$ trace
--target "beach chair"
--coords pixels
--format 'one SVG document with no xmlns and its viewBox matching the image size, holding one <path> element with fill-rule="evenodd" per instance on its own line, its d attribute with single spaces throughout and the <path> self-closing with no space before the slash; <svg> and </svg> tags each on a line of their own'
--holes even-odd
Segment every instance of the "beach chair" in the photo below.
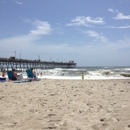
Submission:
<svg viewBox="0 0 130 130">
<path fill-rule="evenodd" d="M 28 69 L 27 71 L 26 69 L 27 76 L 30 78 L 35 78 L 37 77 L 33 74 L 32 70 Z"/>
<path fill-rule="evenodd" d="M 32 70 L 28 69 L 27 71 L 26 69 L 27 76 L 33 80 L 37 81 L 41 80 L 40 79 L 36 77 L 37 76 L 33 74 Z"/>
<path fill-rule="evenodd" d="M 13 76 L 13 72 L 12 71 L 8 71 L 7 74 L 9 79 L 12 80 L 17 80 L 16 77 Z"/>
<path fill-rule="evenodd" d="M 13 72 L 11 71 L 9 71 L 7 72 L 8 76 L 9 79 L 14 81 L 14 83 L 18 83 L 31 82 L 33 80 L 27 79 L 22 80 L 18 80 L 13 76 Z"/>
</svg>

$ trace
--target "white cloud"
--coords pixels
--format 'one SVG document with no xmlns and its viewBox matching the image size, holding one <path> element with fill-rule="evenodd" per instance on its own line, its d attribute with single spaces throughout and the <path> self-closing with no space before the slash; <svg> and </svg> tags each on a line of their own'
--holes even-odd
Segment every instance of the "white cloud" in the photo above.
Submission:
<svg viewBox="0 0 130 130">
<path fill-rule="evenodd" d="M 114 10 L 111 8 L 110 8 L 107 10 L 111 12 L 114 13 Z"/>
<path fill-rule="evenodd" d="M 124 14 L 117 11 L 115 12 L 117 12 L 117 16 L 115 17 L 113 17 L 113 19 L 122 20 L 129 20 L 130 19 L 130 15 L 122 15 Z"/>
<path fill-rule="evenodd" d="M 72 22 L 65 25 L 68 26 L 90 26 L 90 24 L 105 24 L 105 21 L 104 23 L 103 18 L 99 17 L 98 17 L 94 19 L 93 19 L 90 17 L 79 16 L 74 19 L 70 21 Z"/>
<path fill-rule="evenodd" d="M 121 13 L 117 10 L 116 9 L 117 15 L 116 17 L 113 17 L 113 19 L 122 20 L 128 19 L 126 20 L 130 19 L 130 15 L 125 15 L 122 13 Z M 111 8 L 110 8 L 107 10 L 113 13 L 116 12 Z"/>
<path fill-rule="evenodd" d="M 100 40 L 102 42 L 107 42 L 108 40 L 105 36 L 101 35 L 94 31 L 90 30 L 85 32 L 83 33 L 85 33 L 89 36 L 95 38 L 95 40 Z"/>
<path fill-rule="evenodd" d="M 36 27 L 36 29 L 35 30 L 31 30 L 29 34 L 25 35 L 18 36 L 9 38 L 2 39 L 0 40 L 0 44 L 1 48 L 4 48 L 2 49 L 6 48 L 8 51 L 8 49 L 11 50 L 9 49 L 22 50 L 24 52 L 25 47 L 26 48 L 30 48 L 32 45 L 34 48 L 35 49 L 36 42 L 35 44 L 36 40 L 40 40 L 41 39 L 41 35 L 45 35 L 50 34 L 51 30 L 50 24 L 49 23 L 45 21 L 40 21 L 38 20 L 34 22 L 34 24 Z"/>
<path fill-rule="evenodd" d="M 37 20 L 37 22 L 36 20 L 34 24 L 36 25 L 37 29 L 36 30 L 32 30 L 30 31 L 30 35 L 45 35 L 50 33 L 51 31 L 50 24 L 47 24 L 49 23 L 45 21 L 41 21 Z"/>
<path fill-rule="evenodd" d="M 22 4 L 22 3 L 18 1 L 13 1 L 17 4 L 23 5 Z"/>
<path fill-rule="evenodd" d="M 130 27 L 130 26 L 122 26 L 118 27 L 114 26 L 108 26 L 106 27 L 110 28 L 123 29 L 129 29 Z"/>
<path fill-rule="evenodd" d="M 79 64 L 86 65 L 85 61 L 86 62 L 87 60 L 87 65 L 99 65 L 97 64 L 102 65 L 103 62 L 103 60 L 101 64 L 98 60 L 98 62 L 94 62 L 97 60 L 104 59 L 106 60 L 104 61 L 110 63 L 110 65 L 118 65 L 114 61 L 116 59 L 117 61 L 117 58 L 121 60 L 120 61 L 126 65 L 129 58 L 130 52 L 129 50 L 130 46 L 130 40 L 129 36 L 128 39 L 123 39 L 119 41 L 115 41 L 111 42 L 109 41 L 104 44 L 100 44 L 100 42 L 99 41 L 95 42 L 98 44 L 93 44 L 87 43 L 83 45 L 83 44 L 79 46 L 73 45 L 69 43 L 61 43 L 57 44 L 49 43 L 37 44 L 37 40 L 35 43 L 36 38 L 32 39 L 30 39 L 34 37 L 24 36 L 23 36 L 21 37 L 10 38 L 6 39 L 0 40 L 0 56 L 9 58 L 9 57 L 14 55 L 14 51 L 16 51 L 17 52 L 16 57 L 19 58 L 19 54 L 21 54 L 21 57 L 24 59 L 38 59 L 36 58 L 40 55 L 41 60 L 44 61 L 48 60 L 51 55 L 54 62 L 58 58 L 59 58 L 61 62 L 61 59 L 72 59 Z M 103 36 L 94 31 L 91 31 L 91 30 L 87 32 L 89 36 L 90 36 L 94 39 L 95 38 L 100 38 L 97 40 L 102 40 L 103 38 Z M 110 62 L 113 57 L 115 57 L 115 58 L 113 61 L 113 62 Z M 4 50 L 8 50 L 6 52 L 6 54 Z M 122 56 L 123 58 L 119 57 Z M 80 41 L 83 42 L 85 41 Z M 105 64 L 108 65 L 107 63 Z"/>
</svg>

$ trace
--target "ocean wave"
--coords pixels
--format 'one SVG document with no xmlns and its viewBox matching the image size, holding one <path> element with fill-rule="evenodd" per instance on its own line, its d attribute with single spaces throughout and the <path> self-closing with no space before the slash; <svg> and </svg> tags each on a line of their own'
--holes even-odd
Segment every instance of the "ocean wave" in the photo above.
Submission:
<svg viewBox="0 0 130 130">
<path fill-rule="evenodd" d="M 72 68 L 70 69 L 66 68 L 68 69 L 63 68 L 47 69 L 41 70 L 39 69 L 35 71 L 38 73 L 40 74 L 38 74 L 39 78 L 43 78 L 58 79 L 81 79 L 82 77 L 82 73 L 84 73 L 84 79 L 123 79 L 130 78 L 129 69 L 129 67 L 125 68 L 127 67 L 122 68 L 124 67 L 110 67 L 106 68 L 100 67 L 85 67 L 87 68 L 83 67 L 84 68 L 79 67 L 81 68 Z M 25 72 L 23 73 L 24 77 L 26 75 Z M 42 73 L 42 76 L 39 75 Z"/>
<path fill-rule="evenodd" d="M 119 75 L 126 77 L 130 77 L 130 73 L 123 73 Z"/>
</svg>

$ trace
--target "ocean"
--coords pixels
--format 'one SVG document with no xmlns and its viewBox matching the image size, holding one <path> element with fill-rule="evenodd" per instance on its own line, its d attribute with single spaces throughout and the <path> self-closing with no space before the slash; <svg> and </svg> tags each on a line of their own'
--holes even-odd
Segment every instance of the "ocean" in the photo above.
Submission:
<svg viewBox="0 0 130 130">
<path fill-rule="evenodd" d="M 130 66 L 126 67 L 127 66 L 123 67 L 114 67 L 116 66 L 112 67 L 113 66 L 109 67 L 104 66 L 105 67 L 84 67 L 68 68 L 63 68 L 47 69 L 41 70 L 39 69 L 35 70 L 37 74 L 37 75 L 39 78 L 56 79 L 82 79 L 82 72 L 84 76 L 84 79 L 130 79 Z M 27 76 L 25 72 L 22 72 L 24 78 L 28 77 Z"/>
</svg>

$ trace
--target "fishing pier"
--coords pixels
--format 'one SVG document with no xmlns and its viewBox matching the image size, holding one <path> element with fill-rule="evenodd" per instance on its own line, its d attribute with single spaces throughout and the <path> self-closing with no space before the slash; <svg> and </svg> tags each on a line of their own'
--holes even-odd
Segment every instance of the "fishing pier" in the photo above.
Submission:
<svg viewBox="0 0 130 130">
<path fill-rule="evenodd" d="M 63 62 L 47 61 L 42 61 L 39 59 L 40 60 L 35 60 L 19 59 L 15 59 L 15 57 L 11 57 L 9 58 L 0 58 L 0 66 L 1 72 L 4 68 L 6 70 L 11 70 L 9 69 L 16 68 L 14 69 L 19 70 L 23 71 L 22 70 L 31 68 L 38 69 L 47 69 L 62 68 L 74 68 L 76 67 L 76 63 L 73 62 L 75 61 Z"/>
</svg>

